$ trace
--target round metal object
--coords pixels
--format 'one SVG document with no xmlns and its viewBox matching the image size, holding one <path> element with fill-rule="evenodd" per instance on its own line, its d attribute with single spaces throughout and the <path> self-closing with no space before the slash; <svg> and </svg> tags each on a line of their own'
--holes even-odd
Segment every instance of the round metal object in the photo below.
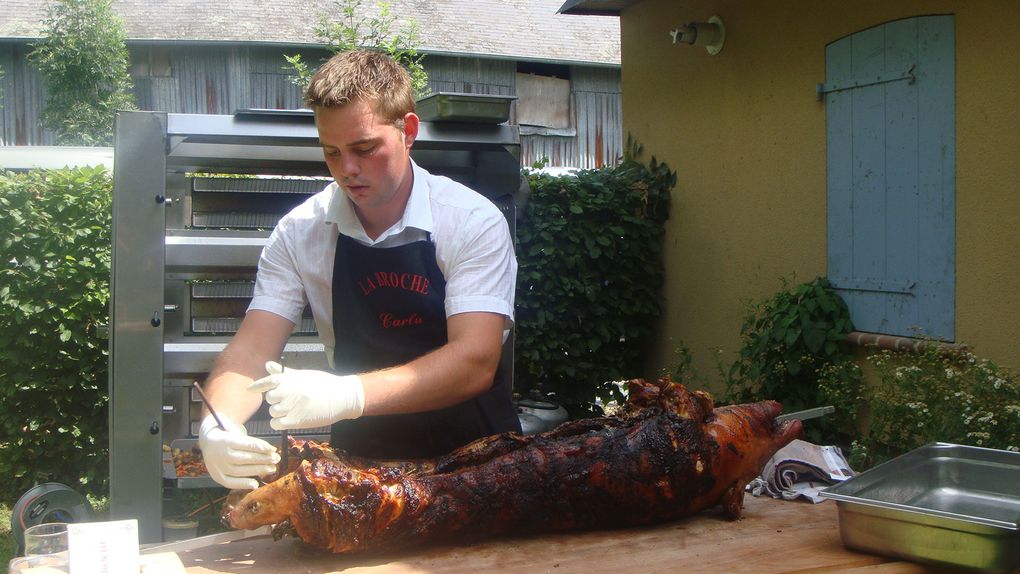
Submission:
<svg viewBox="0 0 1020 574">
<path fill-rule="evenodd" d="M 519 412 L 518 417 L 520 421 L 523 435 L 533 435 L 547 430 L 545 421 L 533 415 L 521 412 Z"/>
<path fill-rule="evenodd" d="M 17 543 L 17 554 L 22 555 L 24 548 L 24 531 L 34 525 L 53 522 L 65 522 L 69 523 L 86 522 L 92 520 L 92 509 L 85 497 L 67 486 L 59 483 L 44 483 L 30 489 L 20 497 L 12 509 L 11 518 L 11 529 Z"/>
</svg>

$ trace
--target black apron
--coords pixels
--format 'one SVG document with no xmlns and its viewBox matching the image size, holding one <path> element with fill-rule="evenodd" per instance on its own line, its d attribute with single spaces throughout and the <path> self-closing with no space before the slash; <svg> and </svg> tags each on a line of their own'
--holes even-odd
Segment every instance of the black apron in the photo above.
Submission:
<svg viewBox="0 0 1020 574">
<path fill-rule="evenodd" d="M 367 247 L 340 233 L 337 242 L 332 288 L 335 345 L 334 364 L 339 375 L 360 373 L 404 364 L 446 344 L 448 340 L 445 311 L 445 279 L 437 265 L 434 243 L 426 240 L 389 248 Z M 439 410 L 410 414 L 369 416 L 337 422 L 331 427 L 331 445 L 359 456 L 380 459 L 405 459 L 433 457 L 450 451 L 475 439 L 506 431 L 520 432 L 520 424 L 511 397 L 511 383 L 499 369 L 489 391 L 470 400 Z"/>
</svg>

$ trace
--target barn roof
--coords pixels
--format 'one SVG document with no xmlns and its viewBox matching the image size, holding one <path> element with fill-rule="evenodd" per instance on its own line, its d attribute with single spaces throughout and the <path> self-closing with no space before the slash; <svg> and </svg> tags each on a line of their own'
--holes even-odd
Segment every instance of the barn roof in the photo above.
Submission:
<svg viewBox="0 0 1020 574">
<path fill-rule="evenodd" d="M 435 54 L 466 55 L 507 59 L 617 66 L 620 62 L 619 19 L 611 17 L 558 14 L 563 0 L 389 0 L 390 11 L 403 24 L 413 19 L 419 27 L 420 51 Z M 340 14 L 335 0 L 277 0 L 262 2 L 246 0 L 113 0 L 114 11 L 122 18 L 129 42 L 156 41 L 223 42 L 235 43 L 319 44 L 313 29 L 320 14 Z M 27 39 L 40 37 L 47 0 L 4 0 L 4 9 L 0 11 L 0 38 Z M 363 5 L 366 17 L 378 14 L 379 6 L 374 0 L 366 0 Z"/>
</svg>

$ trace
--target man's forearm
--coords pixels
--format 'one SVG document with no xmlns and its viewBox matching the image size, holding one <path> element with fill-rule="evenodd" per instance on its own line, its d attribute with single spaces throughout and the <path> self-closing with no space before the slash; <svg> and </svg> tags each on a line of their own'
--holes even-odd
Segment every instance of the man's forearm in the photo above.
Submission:
<svg viewBox="0 0 1020 574">
<path fill-rule="evenodd" d="M 427 411 L 452 406 L 479 395 L 491 387 L 502 349 L 503 316 L 489 313 L 471 313 L 452 317 L 449 324 L 450 340 L 446 345 L 405 364 L 360 375 L 365 393 L 365 415 L 397 414 Z"/>
<path fill-rule="evenodd" d="M 218 359 L 217 364 L 205 384 L 206 393 L 212 406 L 220 415 L 229 417 L 232 421 L 242 424 L 250 418 L 260 407 L 262 400 L 262 394 L 248 391 L 247 386 L 256 378 L 241 373 L 225 364 L 221 365 Z M 203 418 L 207 414 L 203 408 Z"/>
<path fill-rule="evenodd" d="M 248 391 L 247 387 L 253 381 L 266 375 L 265 362 L 279 359 L 293 324 L 279 316 L 263 311 L 251 311 L 246 316 L 240 328 L 226 348 L 217 358 L 204 387 L 211 404 L 218 414 L 222 414 L 239 424 L 244 422 L 256 412 L 262 403 L 262 393 Z"/>
</svg>

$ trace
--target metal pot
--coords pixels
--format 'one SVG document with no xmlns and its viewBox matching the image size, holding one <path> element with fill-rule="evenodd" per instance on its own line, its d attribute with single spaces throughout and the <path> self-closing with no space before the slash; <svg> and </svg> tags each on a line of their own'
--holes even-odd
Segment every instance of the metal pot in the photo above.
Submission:
<svg viewBox="0 0 1020 574">
<path fill-rule="evenodd" d="M 567 411 L 561 406 L 546 399 L 532 397 L 519 400 L 517 404 L 519 413 L 519 418 L 525 414 L 539 420 L 541 429 L 535 432 L 544 432 L 552 429 L 562 423 L 567 421 L 569 417 Z M 522 427 L 525 422 L 522 418 Z M 525 432 L 525 434 L 534 434 L 530 433 Z"/>
</svg>

